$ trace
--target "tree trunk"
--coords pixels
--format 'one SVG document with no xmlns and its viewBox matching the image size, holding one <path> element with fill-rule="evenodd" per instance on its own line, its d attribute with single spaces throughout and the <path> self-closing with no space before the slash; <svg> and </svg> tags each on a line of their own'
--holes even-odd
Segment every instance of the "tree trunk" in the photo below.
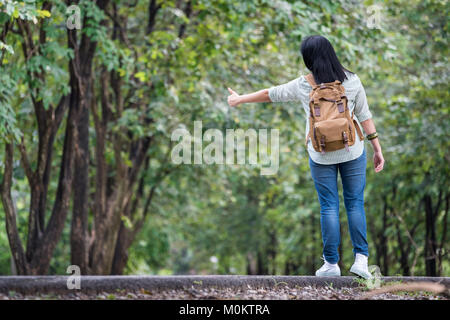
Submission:
<svg viewBox="0 0 450 320">
<path fill-rule="evenodd" d="M 388 240 L 386 234 L 386 230 L 388 226 L 388 220 L 387 207 L 388 209 L 387 196 L 386 198 L 385 196 L 384 201 L 382 224 L 382 229 L 380 233 L 381 252 L 382 256 L 383 263 L 381 267 L 382 269 L 382 274 L 387 275 L 388 275 L 389 271 L 389 265 L 388 246 L 387 244 Z"/>
<path fill-rule="evenodd" d="M 311 257 L 311 267 L 310 272 L 311 274 L 315 274 L 316 268 L 316 263 L 315 265 L 316 257 L 316 252 L 315 248 L 316 238 L 316 217 L 314 213 L 315 212 L 311 213 L 311 236 L 312 240 Z"/>
<path fill-rule="evenodd" d="M 45 84 L 45 70 L 33 70 L 27 68 L 28 83 L 32 91 L 31 98 L 37 125 L 38 141 L 38 149 L 34 160 L 30 162 L 25 143 L 25 136 L 17 145 L 20 156 L 20 164 L 23 168 L 28 181 L 31 197 L 29 207 L 26 252 L 23 248 L 16 223 L 16 210 L 11 195 L 14 146 L 12 142 L 5 144 L 5 171 L 1 194 L 6 216 L 6 226 L 15 269 L 19 275 L 34 274 L 47 274 L 53 252 L 61 235 L 67 214 L 71 190 L 70 185 L 72 177 L 72 128 L 71 124 L 76 114 L 72 113 L 66 127 L 66 133 L 57 189 L 56 196 L 47 226 L 45 221 L 47 204 L 47 194 L 52 166 L 53 147 L 56 135 L 67 109 L 69 99 L 68 96 L 62 96 L 57 105 L 50 104 L 45 108 L 42 99 L 35 99 L 40 96 L 42 88 L 33 86 L 33 81 L 38 80 Z M 29 22 L 17 19 L 18 32 L 22 37 L 21 41 L 24 58 L 27 64 L 33 57 L 38 56 L 47 39 L 45 25 L 40 21 L 37 38 L 33 33 L 35 26 L 31 27 Z M 52 4 L 45 0 L 42 5 L 42 10 L 51 10 Z M 32 166 L 32 162 L 36 162 L 36 168 Z"/>
<path fill-rule="evenodd" d="M 247 264 L 246 269 L 247 267 L 247 274 L 250 275 L 257 275 L 257 263 L 253 253 L 249 252 L 248 252 L 246 256 L 246 260 Z"/>
<path fill-rule="evenodd" d="M 340 268 L 341 269 L 345 269 L 344 263 L 343 260 L 343 248 L 342 241 L 341 239 L 338 249 L 339 257 L 339 259 L 338 264 Z M 339 221 L 339 231 L 342 239 L 342 225 Z"/>
<path fill-rule="evenodd" d="M 443 229 L 441 235 L 441 241 L 439 246 L 438 255 L 439 262 L 438 271 L 438 275 L 441 276 L 442 274 L 442 265 L 444 254 L 444 247 L 446 243 L 446 239 L 448 226 L 448 221 L 447 223 L 448 218 L 450 194 L 447 194 L 445 198 L 445 211 L 443 219 Z"/>
<path fill-rule="evenodd" d="M 402 239 L 399 226 L 397 222 L 396 225 L 396 229 L 398 245 L 400 252 L 400 263 L 402 271 L 403 276 L 409 276 L 410 274 L 410 270 L 408 262 L 408 250 L 406 250 L 405 245 Z"/>
<path fill-rule="evenodd" d="M 5 146 L 5 156 L 4 163 L 5 169 L 3 175 L 3 180 L 0 187 L 2 202 L 6 217 L 5 221 L 7 234 L 12 255 L 19 274 L 24 275 L 29 274 L 29 264 L 26 257 L 18 231 L 16 219 L 17 214 L 11 194 L 11 190 L 13 169 L 13 144 L 8 142 Z"/>
<path fill-rule="evenodd" d="M 426 276 L 437 276 L 437 264 L 436 262 L 437 258 L 436 254 L 437 250 L 436 243 L 435 215 L 433 213 L 432 199 L 430 195 L 426 194 L 423 199 L 425 207 L 426 221 L 425 253 Z"/>
<path fill-rule="evenodd" d="M 75 166 L 76 174 L 73 182 L 74 184 L 72 220 L 71 233 L 71 263 L 80 267 L 82 274 L 86 274 L 90 273 L 89 260 L 90 241 L 89 234 L 88 215 L 89 209 L 89 162 L 90 158 L 89 147 L 89 112 L 93 100 L 92 93 L 92 70 L 93 60 L 97 45 L 97 41 L 94 41 L 85 34 L 82 35 L 80 43 L 78 43 L 77 34 L 77 30 L 68 30 L 68 45 L 74 52 L 74 56 L 70 63 L 70 78 L 71 94 L 73 98 L 74 106 L 78 110 L 79 116 L 75 129 L 76 130 L 74 142 L 75 154 Z M 98 0 L 97 5 L 101 10 L 105 9 L 110 0 Z M 90 17 L 85 17 L 83 25 L 86 25 Z M 104 266 L 96 266 L 96 268 L 101 268 Z"/>
</svg>

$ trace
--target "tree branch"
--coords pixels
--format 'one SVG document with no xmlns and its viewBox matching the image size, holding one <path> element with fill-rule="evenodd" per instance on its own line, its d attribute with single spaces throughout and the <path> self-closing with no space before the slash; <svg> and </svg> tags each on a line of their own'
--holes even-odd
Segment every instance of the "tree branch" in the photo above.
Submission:
<svg viewBox="0 0 450 320">
<path fill-rule="evenodd" d="M 18 145 L 21 156 L 21 163 L 24 170 L 30 186 L 34 185 L 35 183 L 35 174 L 32 169 L 29 161 L 25 145 L 23 136 L 22 135 L 21 141 L 22 142 Z"/>
<path fill-rule="evenodd" d="M 192 2 L 193 1 L 189 0 L 186 4 L 184 11 L 185 16 L 189 19 L 190 16 L 192 12 Z M 182 23 L 179 29 L 178 37 L 181 38 L 184 36 L 186 28 L 186 23 Z"/>
<path fill-rule="evenodd" d="M 149 35 L 153 30 L 155 23 L 156 18 L 156 14 L 157 14 L 162 5 L 161 3 L 159 4 L 158 5 L 156 0 L 151 0 L 149 4 L 148 15 L 148 21 L 146 31 L 146 35 Z"/>
</svg>

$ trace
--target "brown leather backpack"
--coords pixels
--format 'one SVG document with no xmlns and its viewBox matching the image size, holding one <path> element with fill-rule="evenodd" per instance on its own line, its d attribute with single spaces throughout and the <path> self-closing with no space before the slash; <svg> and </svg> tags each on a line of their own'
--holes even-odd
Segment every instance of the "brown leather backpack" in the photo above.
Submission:
<svg viewBox="0 0 450 320">
<path fill-rule="evenodd" d="M 312 145 L 317 152 L 326 153 L 324 152 L 333 151 L 345 148 L 349 151 L 349 146 L 353 145 L 356 141 L 355 130 L 356 130 L 361 141 L 364 139 L 361 129 L 353 117 L 354 111 L 351 115 L 348 106 L 348 100 L 345 94 L 345 89 L 339 80 L 333 82 L 317 85 L 312 74 L 308 74 L 305 78 L 312 87 L 309 97 L 310 114 L 309 123 L 310 128 L 308 136 L 306 138 L 306 143 L 311 139 Z"/>
</svg>

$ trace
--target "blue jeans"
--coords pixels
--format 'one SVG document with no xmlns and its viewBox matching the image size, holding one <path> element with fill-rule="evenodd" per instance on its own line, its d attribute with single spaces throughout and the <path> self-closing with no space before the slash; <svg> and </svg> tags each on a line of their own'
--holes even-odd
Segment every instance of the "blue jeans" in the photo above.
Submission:
<svg viewBox="0 0 450 320">
<path fill-rule="evenodd" d="M 352 243 L 354 256 L 357 252 L 368 256 L 368 245 L 366 235 L 366 221 L 364 207 L 364 192 L 366 177 L 366 152 L 364 148 L 363 154 L 356 159 L 341 163 L 329 165 L 324 165 L 316 163 L 310 158 L 309 160 L 311 172 L 317 192 L 321 210 L 320 211 L 321 215 L 320 219 L 323 245 L 323 254 L 326 261 L 333 264 L 339 261 L 338 249 L 340 242 L 339 207 L 337 176 L 339 170 L 343 187 L 343 194 L 345 206 L 347 213 L 349 230 Z"/>
</svg>

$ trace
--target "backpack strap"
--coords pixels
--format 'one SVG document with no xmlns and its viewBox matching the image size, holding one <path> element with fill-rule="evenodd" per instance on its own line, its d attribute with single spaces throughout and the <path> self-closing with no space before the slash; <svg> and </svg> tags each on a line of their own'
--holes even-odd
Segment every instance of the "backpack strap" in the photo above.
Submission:
<svg viewBox="0 0 450 320">
<path fill-rule="evenodd" d="M 364 136 L 359 125 L 356 121 L 357 120 L 353 119 L 355 128 L 356 128 L 357 133 L 361 141 L 364 140 Z"/>
<path fill-rule="evenodd" d="M 309 74 L 305 76 L 305 78 L 309 84 L 310 84 L 313 89 L 316 85 L 314 78 L 312 74 Z M 306 146 L 311 135 L 312 126 L 310 122 L 310 131 L 308 135 L 307 135 L 305 140 L 305 144 Z M 313 101 L 310 101 L 310 105 L 311 103 Z M 311 109 L 311 104 L 310 107 Z M 312 117 L 312 112 L 311 115 Z"/>
<path fill-rule="evenodd" d="M 311 86 L 311 87 L 315 88 L 314 87 L 317 85 L 312 74 L 312 73 L 305 76 L 305 77 L 308 82 Z"/>
<path fill-rule="evenodd" d="M 354 110 L 352 113 L 351 119 L 352 118 L 356 131 L 361 141 L 364 140 L 364 136 L 360 127 L 358 123 L 354 117 Z"/>
<path fill-rule="evenodd" d="M 314 89 L 317 85 L 312 74 L 312 73 L 309 74 L 304 77 L 311 86 Z M 309 133 L 306 137 L 305 141 L 305 145 L 309 144 L 308 143 L 308 141 L 311 137 L 312 131 L 312 125 L 310 122 L 310 128 Z M 312 113 L 311 102 L 315 102 L 314 101 L 310 101 L 311 117 L 312 115 Z"/>
<path fill-rule="evenodd" d="M 311 72 L 311 74 L 306 75 L 305 78 L 308 82 L 313 88 L 317 86 L 317 84 L 315 81 L 314 77 Z M 339 85 L 343 84 L 338 80 L 336 80 L 333 82 L 325 84 L 321 84 L 321 85 L 320 89 L 331 88 L 330 85 Z"/>
</svg>

